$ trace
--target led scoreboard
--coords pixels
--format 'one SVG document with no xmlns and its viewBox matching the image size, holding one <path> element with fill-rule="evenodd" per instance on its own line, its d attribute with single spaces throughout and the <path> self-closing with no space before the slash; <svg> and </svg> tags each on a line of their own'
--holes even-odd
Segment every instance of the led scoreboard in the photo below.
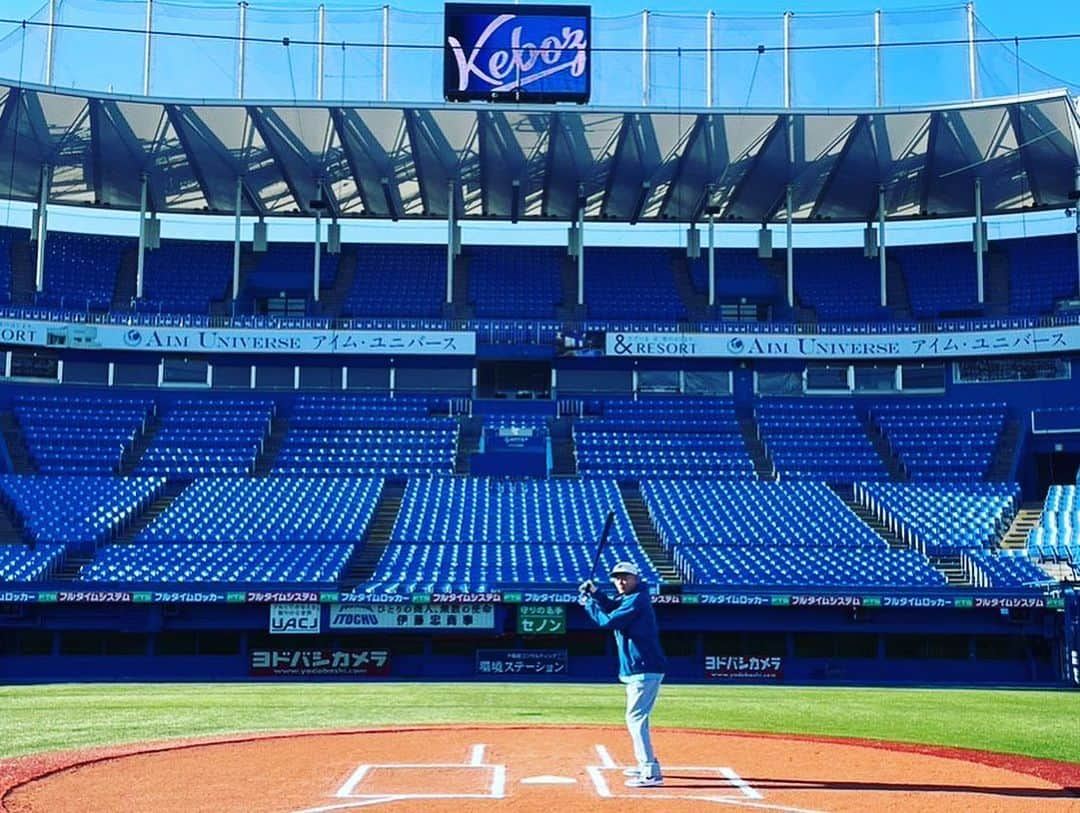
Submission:
<svg viewBox="0 0 1080 813">
<path fill-rule="evenodd" d="M 484 100 L 534 102 L 587 102 L 590 94 L 590 45 L 591 27 L 590 6 L 481 4 L 450 3 L 445 5 L 444 55 L 444 97 L 450 101 Z"/>
</svg>

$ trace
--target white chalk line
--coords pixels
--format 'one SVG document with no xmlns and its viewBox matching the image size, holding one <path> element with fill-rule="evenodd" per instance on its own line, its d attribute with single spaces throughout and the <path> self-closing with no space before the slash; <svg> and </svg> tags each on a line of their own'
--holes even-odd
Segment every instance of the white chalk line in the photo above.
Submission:
<svg viewBox="0 0 1080 813">
<path fill-rule="evenodd" d="M 618 766 L 605 746 L 598 743 L 595 748 L 602 767 L 609 769 L 616 769 Z"/>
<path fill-rule="evenodd" d="M 764 798 L 761 793 L 750 785 L 737 773 L 731 767 L 722 767 L 718 769 L 725 777 L 749 799 L 760 800 Z"/>
</svg>

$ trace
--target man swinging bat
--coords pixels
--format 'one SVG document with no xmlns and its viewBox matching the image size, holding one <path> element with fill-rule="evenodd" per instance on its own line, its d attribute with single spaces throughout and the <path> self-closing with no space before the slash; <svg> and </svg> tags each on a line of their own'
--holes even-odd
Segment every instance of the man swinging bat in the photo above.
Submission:
<svg viewBox="0 0 1080 813">
<path fill-rule="evenodd" d="M 642 583 L 640 570 L 635 563 L 623 561 L 615 565 L 609 573 L 618 595 L 614 599 L 598 591 L 591 578 L 580 585 L 581 602 L 584 609 L 600 628 L 613 630 L 619 659 L 619 680 L 626 685 L 626 723 L 633 745 L 637 768 L 627 769 L 626 786 L 640 788 L 658 787 L 663 784 L 661 768 L 653 749 L 650 737 L 649 716 L 657 698 L 666 667 L 666 658 L 660 645 L 657 624 L 649 593 Z M 606 527 L 601 546 L 607 535 Z"/>
</svg>

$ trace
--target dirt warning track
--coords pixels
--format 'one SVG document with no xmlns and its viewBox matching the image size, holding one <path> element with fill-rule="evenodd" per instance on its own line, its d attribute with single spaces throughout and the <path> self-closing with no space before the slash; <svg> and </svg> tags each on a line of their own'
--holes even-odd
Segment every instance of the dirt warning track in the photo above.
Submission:
<svg viewBox="0 0 1080 813">
<path fill-rule="evenodd" d="M 452 726 L 299 734 L 71 752 L 0 762 L 0 808 L 7 813 L 226 813 L 328 813 L 353 810 L 394 811 L 524 811 L 532 813 L 631 809 L 645 811 L 769 810 L 796 813 L 839 813 L 876 810 L 1080 813 L 1080 765 L 957 750 L 874 742 L 663 729 L 654 732 L 654 741 L 666 774 L 663 788 L 626 788 L 622 770 L 633 762 L 625 730 L 612 727 L 566 727 Z"/>
</svg>

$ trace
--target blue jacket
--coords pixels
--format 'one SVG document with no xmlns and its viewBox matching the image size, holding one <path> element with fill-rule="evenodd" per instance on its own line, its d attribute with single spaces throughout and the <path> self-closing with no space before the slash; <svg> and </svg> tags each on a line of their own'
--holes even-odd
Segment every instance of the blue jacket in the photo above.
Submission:
<svg viewBox="0 0 1080 813">
<path fill-rule="evenodd" d="M 660 644 L 657 623 L 649 594 L 642 584 L 636 590 L 613 599 L 598 591 L 589 595 L 583 605 L 585 610 L 601 629 L 613 630 L 620 664 L 619 673 L 620 677 L 649 673 L 664 673 L 666 669 L 666 658 Z"/>
</svg>

